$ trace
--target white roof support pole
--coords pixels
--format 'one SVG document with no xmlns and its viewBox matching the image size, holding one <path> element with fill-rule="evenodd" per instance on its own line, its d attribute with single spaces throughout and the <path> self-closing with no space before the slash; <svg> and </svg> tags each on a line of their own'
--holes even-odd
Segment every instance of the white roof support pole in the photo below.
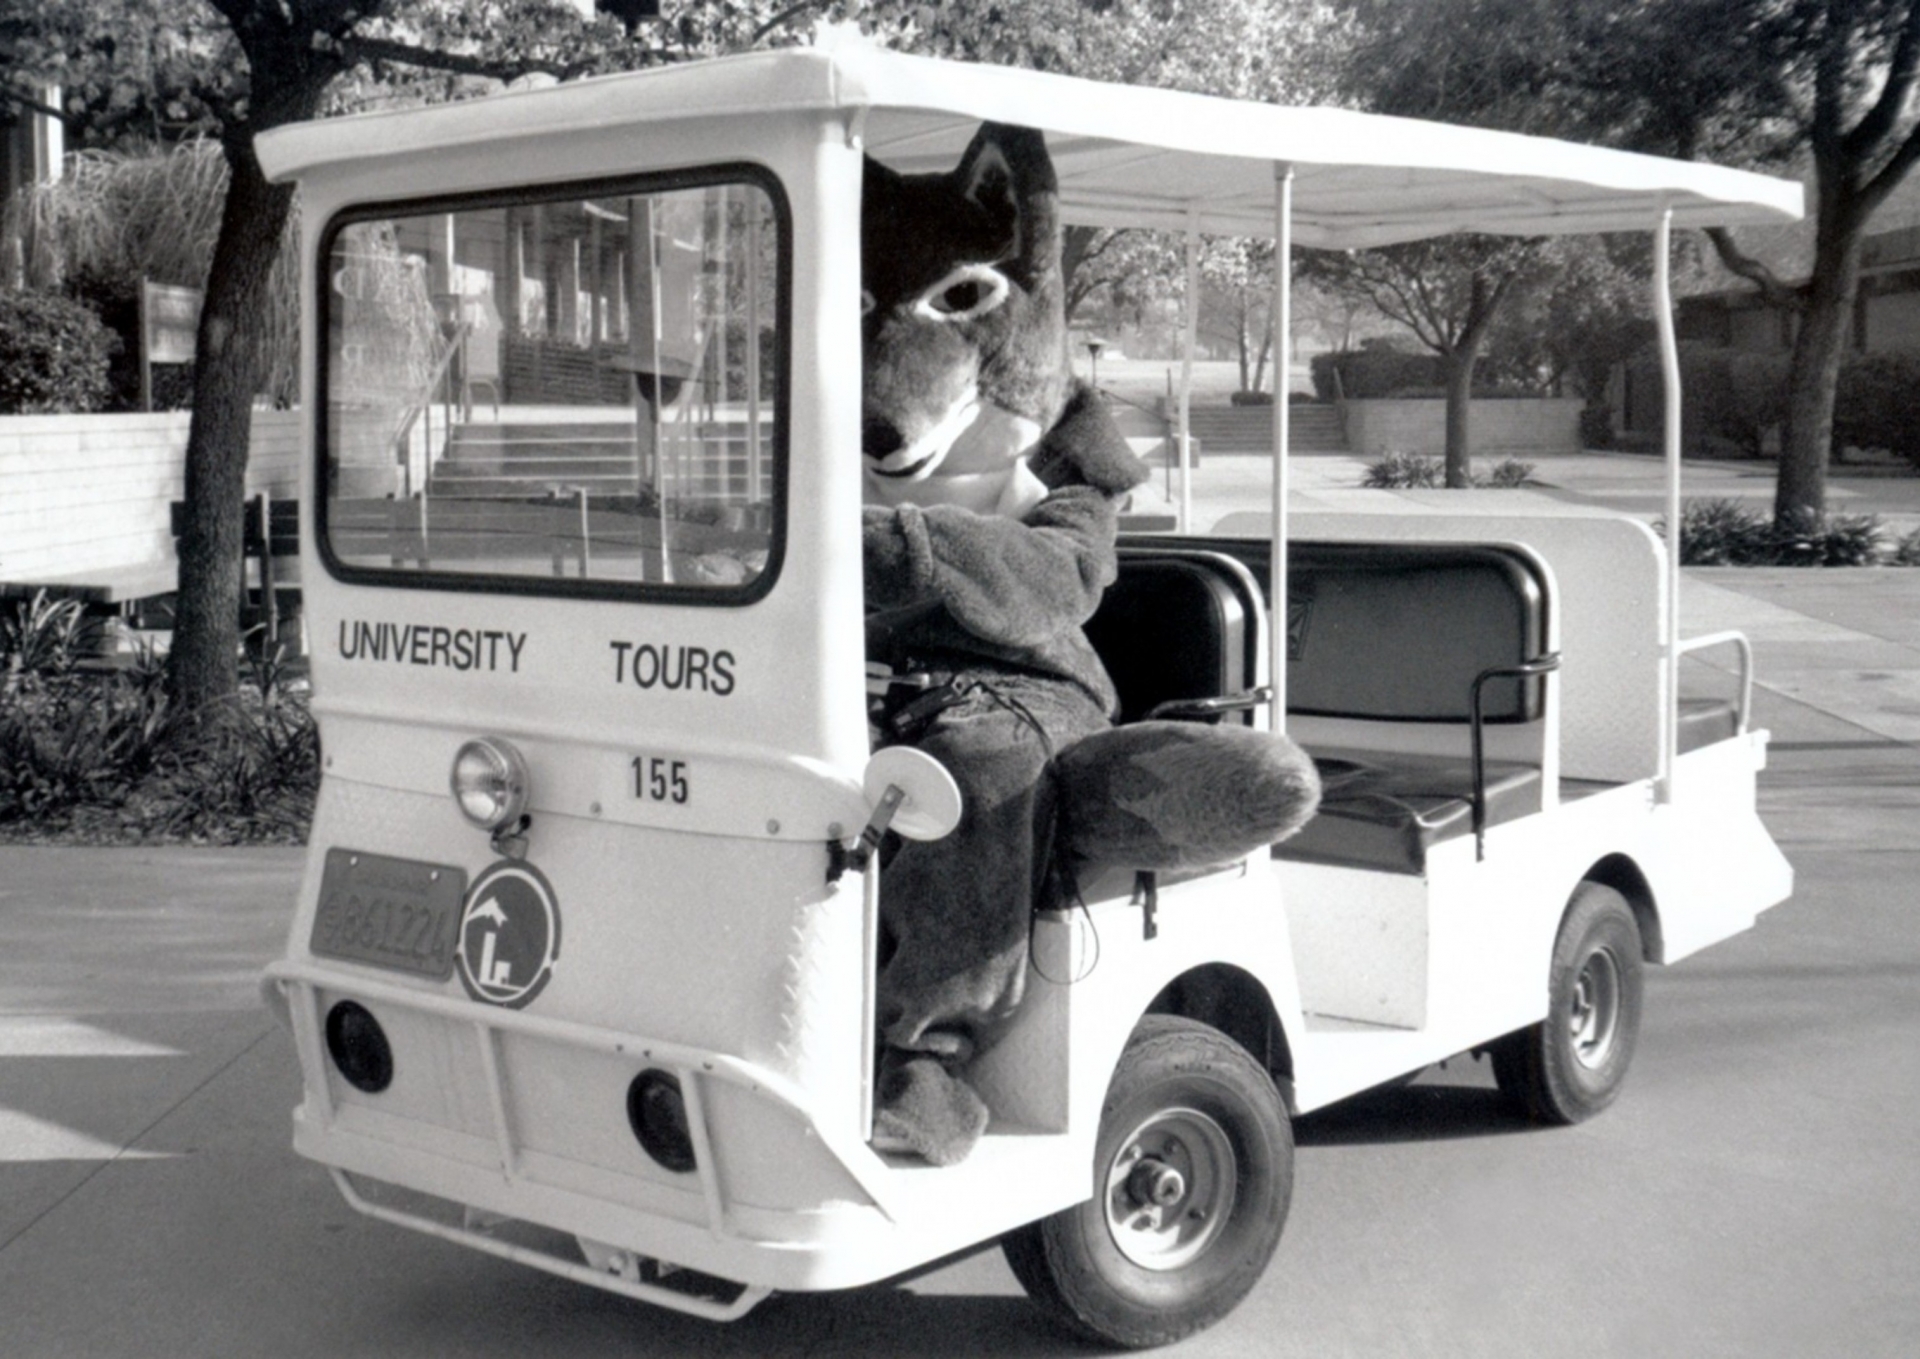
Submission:
<svg viewBox="0 0 1920 1359">
<path fill-rule="evenodd" d="M 1286 706 L 1287 580 L 1287 503 L 1289 490 L 1291 291 L 1293 164 L 1286 162 L 1275 162 L 1275 244 L 1272 311 L 1274 376 L 1273 387 L 1273 453 L 1269 627 L 1271 654 L 1269 670 L 1272 689 L 1270 731 L 1284 731 Z"/>
<path fill-rule="evenodd" d="M 1663 652 L 1666 683 L 1659 723 L 1660 752 L 1655 794 L 1657 803 L 1670 803 L 1677 741 L 1677 715 L 1680 656 L 1681 516 L 1681 380 L 1670 283 L 1671 207 L 1663 209 L 1656 225 L 1654 249 L 1653 300 L 1661 364 L 1663 392 L 1663 447 L 1665 478 L 1666 568 Z"/>
<path fill-rule="evenodd" d="M 1179 487 L 1177 507 L 1177 532 L 1191 532 L 1191 447 L 1190 422 L 1193 360 L 1197 344 L 1197 328 L 1200 293 L 1198 206 L 1191 203 L 1188 208 L 1188 225 L 1185 237 L 1185 303 L 1176 451 L 1179 470 Z"/>
</svg>

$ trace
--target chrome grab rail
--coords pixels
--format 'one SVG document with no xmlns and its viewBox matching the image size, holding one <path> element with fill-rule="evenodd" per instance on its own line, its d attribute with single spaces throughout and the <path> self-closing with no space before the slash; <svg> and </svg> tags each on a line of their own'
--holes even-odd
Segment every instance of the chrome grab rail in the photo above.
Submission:
<svg viewBox="0 0 1920 1359">
<path fill-rule="evenodd" d="M 1753 651 L 1751 643 L 1744 633 L 1736 630 L 1727 630 L 1680 640 L 1677 651 L 1682 655 L 1721 645 L 1734 645 L 1739 653 L 1738 672 L 1740 686 L 1736 714 L 1738 732 L 1744 734 L 1749 729 L 1753 683 Z M 1677 688 L 1672 698 L 1677 710 L 1678 696 Z"/>
</svg>

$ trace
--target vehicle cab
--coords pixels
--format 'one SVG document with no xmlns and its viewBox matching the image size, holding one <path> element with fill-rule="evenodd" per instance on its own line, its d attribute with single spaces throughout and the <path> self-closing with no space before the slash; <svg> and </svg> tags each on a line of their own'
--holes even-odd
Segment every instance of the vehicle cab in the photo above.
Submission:
<svg viewBox="0 0 1920 1359">
<path fill-rule="evenodd" d="M 1789 873 L 1752 811 L 1764 740 L 1737 718 L 1676 761 L 1660 545 L 1623 520 L 1323 515 L 1290 537 L 1283 492 L 1254 536 L 1137 539 L 1092 631 L 1134 717 L 1158 700 L 1280 691 L 1245 720 L 1285 727 L 1320 758 L 1326 810 L 1294 843 L 1210 870 L 1158 875 L 1090 864 L 1075 907 L 1035 918 L 1027 1002 L 974 1072 L 993 1123 L 965 1163 L 940 1168 L 872 1146 L 878 873 L 859 847 L 884 831 L 937 836 L 955 815 L 938 769 L 870 758 L 862 635 L 859 243 L 863 156 L 906 170 L 945 167 L 983 117 L 1041 128 L 1052 143 L 1069 220 L 1371 243 L 1465 221 L 1620 223 L 1659 200 L 1684 221 L 1776 220 L 1790 214 L 1772 181 L 1451 128 L 1394 142 L 1360 114 L 1262 107 L 853 49 L 769 52 L 436 107 L 301 125 L 261 137 L 262 164 L 302 193 L 309 440 L 302 486 L 302 575 L 324 770 L 290 944 L 267 987 L 295 1034 L 304 1080 L 294 1140 L 363 1212 L 616 1291 L 713 1318 L 738 1317 L 769 1292 L 867 1284 L 1003 1235 L 1021 1280 L 1083 1330 L 1122 1344 L 1156 1343 L 1217 1318 L 1251 1285 L 1281 1229 L 1293 1164 L 1285 1119 L 1457 1052 L 1503 1040 L 1509 1078 L 1565 1118 L 1566 1055 L 1540 1038 L 1553 1005 L 1636 1006 L 1639 961 L 1666 962 L 1739 927 L 1788 891 Z M 1567 909 L 1605 887 L 1603 945 L 1566 942 Z M 1070 1237 L 1095 1265 L 1087 1297 L 1048 1271 Z M 1196 1045 L 1221 1077 L 1198 1093 L 1167 1074 Z M 1276 166 L 1298 170 L 1297 216 L 1275 227 Z"/>
</svg>

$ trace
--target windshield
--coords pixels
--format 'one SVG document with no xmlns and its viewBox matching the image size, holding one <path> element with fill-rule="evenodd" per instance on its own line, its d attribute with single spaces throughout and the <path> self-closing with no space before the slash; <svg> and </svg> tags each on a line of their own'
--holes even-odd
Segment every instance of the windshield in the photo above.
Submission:
<svg viewBox="0 0 1920 1359">
<path fill-rule="evenodd" d="M 483 576 L 504 588 L 558 593 L 651 594 L 740 603 L 765 593 L 777 553 L 784 454 L 783 218 L 770 184 L 745 174 L 719 182 L 655 184 L 352 213 L 332 229 L 324 260 L 324 546 L 336 574 L 469 589 Z"/>
</svg>

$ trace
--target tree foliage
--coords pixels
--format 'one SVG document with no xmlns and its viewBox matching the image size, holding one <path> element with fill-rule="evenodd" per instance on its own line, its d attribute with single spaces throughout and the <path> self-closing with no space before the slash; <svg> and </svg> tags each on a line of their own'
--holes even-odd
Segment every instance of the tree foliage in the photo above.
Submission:
<svg viewBox="0 0 1920 1359">
<path fill-rule="evenodd" d="M 1806 279 L 1783 279 L 1741 248 L 1737 232 L 1709 233 L 1722 261 L 1776 303 L 1799 313 L 1774 514 L 1783 527 L 1823 517 L 1837 378 L 1858 286 L 1860 245 L 1872 216 L 1920 159 L 1920 4 L 1913 0 L 1639 0 L 1602 6 L 1581 0 L 1431 0 L 1416 6 L 1387 0 L 1341 0 L 1357 28 L 1371 85 L 1384 100 L 1455 97 L 1460 120 L 1521 130 L 1546 130 L 1538 120 L 1551 116 L 1552 131 L 1633 149 L 1779 168 L 1811 165 L 1815 255 Z"/>
<path fill-rule="evenodd" d="M 108 361 L 116 341 L 88 308 L 55 295 L 0 290 L 0 414 L 28 414 L 94 410 L 105 401 Z"/>
</svg>

